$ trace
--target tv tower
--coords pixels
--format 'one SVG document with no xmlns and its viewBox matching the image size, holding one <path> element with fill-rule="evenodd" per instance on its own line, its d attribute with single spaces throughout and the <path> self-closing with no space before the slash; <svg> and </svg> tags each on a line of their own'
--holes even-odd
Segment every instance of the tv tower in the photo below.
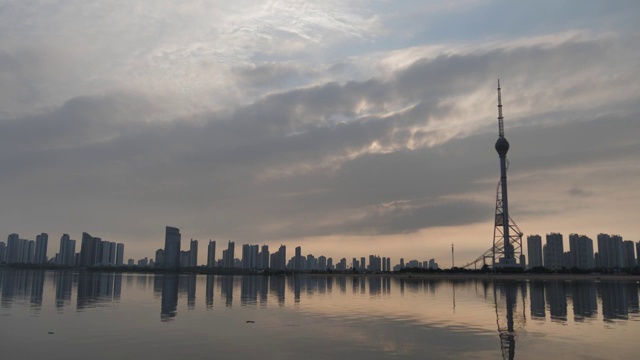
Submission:
<svg viewBox="0 0 640 360">
<path fill-rule="evenodd" d="M 506 155 L 510 146 L 504 135 L 504 123 L 502 110 L 500 82 L 498 78 L 498 120 L 499 136 L 495 144 L 495 148 L 500 158 L 500 165 L 501 175 L 497 190 L 494 234 L 493 251 L 493 265 L 496 266 L 496 256 L 502 255 L 498 260 L 497 266 L 508 267 L 516 266 L 515 250 L 519 250 L 521 254 L 521 244 L 522 234 L 517 226 L 509 216 L 508 207 L 507 177 L 508 163 Z"/>
</svg>

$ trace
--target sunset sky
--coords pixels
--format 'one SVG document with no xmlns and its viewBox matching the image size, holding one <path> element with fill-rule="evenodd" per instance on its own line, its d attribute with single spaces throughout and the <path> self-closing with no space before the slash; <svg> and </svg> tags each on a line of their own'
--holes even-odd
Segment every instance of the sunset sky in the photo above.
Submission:
<svg viewBox="0 0 640 360">
<path fill-rule="evenodd" d="M 452 242 L 456 246 L 456 265 L 472 260 L 491 246 L 499 158 L 493 146 L 497 137 L 497 78 L 502 83 L 506 138 L 511 142 L 509 177 L 510 213 L 526 235 L 563 232 L 567 249 L 569 233 L 582 233 L 594 239 L 598 233 L 616 233 L 629 240 L 639 241 L 640 164 L 640 1 L 314 1 L 101 1 L 0 1 L 0 238 L 14 232 L 30 240 L 41 232 L 49 233 L 49 257 L 54 256 L 63 232 L 79 241 L 83 230 L 106 240 L 126 243 L 125 258 L 151 257 L 163 245 L 165 225 L 181 228 L 183 250 L 191 237 L 200 240 L 199 262 L 204 262 L 209 238 L 218 241 L 218 258 L 226 242 L 278 245 L 302 246 L 303 253 L 349 259 L 374 254 L 406 259 L 435 260 L 449 268 Z"/>
</svg>

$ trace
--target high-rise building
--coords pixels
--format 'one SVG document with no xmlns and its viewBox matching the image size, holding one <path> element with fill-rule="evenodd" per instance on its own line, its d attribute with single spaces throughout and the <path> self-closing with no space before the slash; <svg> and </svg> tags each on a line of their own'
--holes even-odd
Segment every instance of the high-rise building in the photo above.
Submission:
<svg viewBox="0 0 640 360">
<path fill-rule="evenodd" d="M 6 245 L 4 242 L 0 242 L 0 263 L 1 263 L 5 262 L 6 252 Z"/>
<path fill-rule="evenodd" d="M 369 255 L 369 266 L 368 270 L 374 272 L 378 272 L 382 270 L 382 266 L 381 259 L 379 256 L 373 255 Z"/>
<path fill-rule="evenodd" d="M 165 231 L 164 263 L 164 267 L 168 269 L 175 269 L 179 268 L 180 264 L 180 259 L 181 237 L 180 230 L 174 227 L 166 226 Z"/>
<path fill-rule="evenodd" d="M 22 245 L 18 233 L 13 233 L 8 235 L 7 242 L 7 246 L 5 258 L 6 259 L 6 263 L 10 264 L 17 263 L 21 262 L 21 247 Z"/>
<path fill-rule="evenodd" d="M 386 257 L 382 257 L 382 271 L 385 272 L 387 271 L 386 264 L 387 263 L 387 259 Z"/>
<path fill-rule="evenodd" d="M 69 266 L 75 266 L 75 248 L 76 242 L 75 240 L 71 240 L 68 234 L 63 234 L 60 239 L 60 243 L 58 261 L 58 265 Z"/>
<path fill-rule="evenodd" d="M 634 245 L 633 241 L 627 240 L 623 242 L 623 267 L 626 268 L 632 268 L 636 266 L 636 259 Z"/>
<path fill-rule="evenodd" d="M 261 250 L 258 257 L 259 257 L 258 266 L 259 269 L 266 269 L 270 267 L 269 261 L 270 259 L 270 254 L 268 245 L 262 245 Z"/>
<path fill-rule="evenodd" d="M 298 271 L 302 270 L 302 262 L 301 247 L 299 246 L 298 245 L 295 249 L 294 266 L 294 270 Z"/>
<path fill-rule="evenodd" d="M 333 260 L 330 256 L 328 259 L 327 257 L 327 269 L 329 270 L 333 270 L 334 268 L 333 264 Z"/>
<path fill-rule="evenodd" d="M 360 271 L 364 272 L 366 269 L 366 262 L 365 257 L 361 257 L 360 260 Z"/>
<path fill-rule="evenodd" d="M 190 262 L 190 252 L 188 251 L 180 251 L 180 255 L 179 266 L 182 267 L 188 267 Z"/>
<path fill-rule="evenodd" d="M 386 268 L 387 270 L 385 271 L 391 271 L 391 262 L 390 257 L 387 257 L 387 262 L 386 266 L 387 264 Z"/>
<path fill-rule="evenodd" d="M 215 257 L 216 249 L 216 242 L 210 239 L 210 241 L 208 245 L 207 258 L 207 268 L 211 268 L 215 267 L 215 263 L 216 261 Z"/>
<path fill-rule="evenodd" d="M 251 269 L 250 260 L 250 245 L 248 244 L 243 244 L 242 247 L 242 268 L 245 269 Z"/>
<path fill-rule="evenodd" d="M 189 259 L 189 266 L 192 267 L 197 267 L 198 251 L 198 241 L 193 239 L 192 238 L 190 242 Z"/>
<path fill-rule="evenodd" d="M 271 255 L 270 264 L 271 268 L 275 270 L 286 270 L 286 246 L 281 244 L 278 250 L 278 251 Z"/>
<path fill-rule="evenodd" d="M 317 271 L 318 269 L 318 261 L 314 256 L 313 254 L 308 254 L 306 258 L 306 270 L 309 271 Z"/>
<path fill-rule="evenodd" d="M 223 267 L 226 268 L 234 268 L 235 266 L 235 243 L 231 241 L 228 242 L 228 247 L 227 249 L 223 251 Z"/>
<path fill-rule="evenodd" d="M 529 262 L 529 269 L 536 267 L 542 267 L 543 265 L 542 244 L 542 240 L 540 235 L 531 235 L 527 237 L 527 243 Z"/>
<path fill-rule="evenodd" d="M 432 270 L 436 270 L 440 268 L 439 267 L 437 263 L 435 262 L 435 258 L 434 260 L 433 258 L 428 261 L 428 269 Z"/>
<path fill-rule="evenodd" d="M 155 253 L 155 266 L 158 267 L 164 267 L 164 257 L 165 259 L 164 253 L 164 249 L 157 249 Z"/>
<path fill-rule="evenodd" d="M 259 251 L 259 245 L 249 245 L 249 261 L 248 265 L 249 265 L 248 269 L 255 269 L 258 267 Z"/>
<path fill-rule="evenodd" d="M 318 270 L 321 271 L 326 271 L 327 269 L 327 258 L 324 256 L 322 255 L 318 257 Z"/>
<path fill-rule="evenodd" d="M 637 256 L 636 266 L 640 265 L 640 241 L 639 241 L 635 243 L 636 248 L 636 252 Z M 1 257 L 0 259 L 1 261 Z"/>
<path fill-rule="evenodd" d="M 598 249 L 598 258 L 599 262 L 596 266 L 608 269 L 623 268 L 623 245 L 622 238 L 618 235 L 601 234 L 597 235 Z"/>
<path fill-rule="evenodd" d="M 115 263 L 116 261 L 116 266 L 122 266 L 124 262 L 124 244 L 122 243 L 117 243 L 116 246 L 116 258 Z"/>
<path fill-rule="evenodd" d="M 587 237 L 588 236 L 574 234 L 570 234 L 569 239 L 570 250 L 569 255 L 569 263 L 564 265 L 570 268 L 574 267 L 585 270 L 591 269 L 595 267 L 594 261 L 593 240 Z"/>
<path fill-rule="evenodd" d="M 34 262 L 37 264 L 46 264 L 48 259 L 47 257 L 48 239 L 48 233 L 42 233 L 36 236 L 35 257 Z"/>
<path fill-rule="evenodd" d="M 110 251 L 108 257 L 108 264 L 111 265 L 115 265 L 116 261 L 116 243 L 114 242 L 110 242 L 110 246 L 109 249 Z"/>
<path fill-rule="evenodd" d="M 100 259 L 99 263 L 102 265 L 115 265 L 116 261 L 116 242 L 104 241 L 104 239 L 101 243 L 101 247 Z"/>
<path fill-rule="evenodd" d="M 560 270 L 563 266 L 563 238 L 562 234 L 556 233 L 551 233 L 546 235 L 546 244 L 544 247 L 544 266 L 548 269 L 555 270 Z"/>
<path fill-rule="evenodd" d="M 80 254 L 80 266 L 92 266 L 96 264 L 101 261 L 101 244 L 102 242 L 100 238 L 94 237 L 87 233 L 83 231 L 82 238 Z"/>
<path fill-rule="evenodd" d="M 337 270 L 341 271 L 345 271 L 347 268 L 347 262 L 346 258 L 342 258 L 338 264 L 337 263 L 337 267 L 336 265 Z"/>
</svg>

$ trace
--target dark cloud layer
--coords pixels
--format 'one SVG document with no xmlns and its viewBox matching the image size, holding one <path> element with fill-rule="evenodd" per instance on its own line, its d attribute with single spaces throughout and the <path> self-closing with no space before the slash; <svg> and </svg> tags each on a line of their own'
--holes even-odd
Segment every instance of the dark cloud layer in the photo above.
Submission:
<svg viewBox="0 0 640 360">
<path fill-rule="evenodd" d="M 581 84 L 598 81 L 614 57 L 628 54 L 616 37 L 572 40 L 550 45 L 517 46 L 421 59 L 386 78 L 373 78 L 366 81 L 333 82 L 271 94 L 233 110 L 205 113 L 164 122 L 144 120 L 160 107 L 149 99 L 124 93 L 76 98 L 45 114 L 0 120 L 0 179 L 5 206 L 2 212 L 2 228 L 50 226 L 61 233 L 72 227 L 141 237 L 166 224 L 199 229 L 204 233 L 254 241 L 324 235 L 383 235 L 408 233 L 431 227 L 461 225 L 490 221 L 493 204 L 480 202 L 466 195 L 479 192 L 493 194 L 499 163 L 493 145 L 495 138 L 495 114 L 477 114 L 457 122 L 446 122 L 459 116 L 462 106 L 457 100 L 484 94 L 483 88 L 493 88 L 496 74 L 507 77 L 513 86 L 537 112 L 508 122 L 507 137 L 512 143 L 511 158 L 518 160 L 512 169 L 516 174 L 537 170 L 550 171 L 567 166 L 637 157 L 640 153 L 638 101 L 610 97 L 610 102 L 593 110 L 588 100 L 581 106 L 575 98 L 600 96 L 597 88 L 576 89 Z M 285 75 L 289 69 L 263 69 L 251 69 L 244 75 L 260 84 Z M 552 92 L 555 79 L 565 77 L 571 85 L 551 96 L 537 91 L 543 87 Z M 584 118 L 572 117 L 565 108 L 584 106 Z M 610 107 L 622 101 L 634 103 L 621 112 L 610 112 Z M 584 196 L 587 191 L 576 188 L 569 191 L 571 196 Z M 561 118 L 561 123 L 550 125 L 543 118 Z M 528 83 L 549 85 L 527 90 Z M 606 82 L 615 82 L 620 75 L 612 75 Z"/>
</svg>

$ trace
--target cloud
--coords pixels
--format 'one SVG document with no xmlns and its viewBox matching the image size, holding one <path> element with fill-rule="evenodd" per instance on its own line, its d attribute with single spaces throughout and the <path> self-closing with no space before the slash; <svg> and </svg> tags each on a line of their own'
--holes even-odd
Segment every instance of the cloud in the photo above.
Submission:
<svg viewBox="0 0 640 360">
<path fill-rule="evenodd" d="M 581 188 L 575 187 L 573 187 L 567 191 L 568 194 L 574 197 L 579 197 L 577 198 L 585 197 L 589 197 L 593 195 L 594 194 L 590 191 Z"/>
<path fill-rule="evenodd" d="M 558 199 L 570 199 L 588 188 L 595 200 L 602 190 L 566 173 L 570 169 L 634 160 L 639 152 L 638 119 L 638 40 L 629 34 L 574 32 L 459 45 L 363 54 L 315 67 L 316 62 L 290 58 L 296 47 L 277 58 L 270 46 L 283 39 L 328 46 L 316 31 L 362 39 L 370 25 L 367 14 L 349 17 L 346 10 L 331 19 L 310 5 L 290 32 L 278 28 L 287 21 L 270 8 L 252 8 L 247 15 L 235 13 L 230 18 L 258 18 L 248 28 L 229 20 L 224 34 L 207 34 L 205 24 L 189 24 L 201 45 L 175 45 L 187 36 L 181 31 L 168 38 L 157 37 L 157 28 L 138 36 L 148 36 L 149 42 L 133 57 L 125 41 L 122 58 L 115 56 L 113 72 L 96 82 L 109 82 L 100 91 L 86 90 L 90 83 L 70 84 L 72 90 L 55 81 L 46 81 L 48 89 L 34 85 L 49 75 L 22 80 L 15 71 L 33 68 L 21 63 L 26 55 L 8 51 L 0 53 L 2 74 L 8 73 L 0 89 L 28 101 L 48 92 L 75 94 L 58 106 L 50 105 L 36 113 L 6 112 L 0 120 L 0 195 L 11 205 L 0 211 L 2 225 L 19 229 L 37 223 L 54 231 L 87 231 L 148 239 L 157 228 L 169 224 L 239 241 L 261 241 L 320 236 L 385 235 L 415 233 L 428 228 L 472 225 L 491 220 L 499 163 L 493 146 L 496 136 L 495 79 L 503 77 L 503 97 L 514 189 L 526 182 L 535 195 L 549 192 L 536 186 L 542 175 L 562 173 L 570 184 L 559 191 Z M 181 22 L 166 14 L 163 4 L 147 21 L 159 27 L 163 20 L 169 33 Z M 238 39 L 239 54 L 232 54 L 231 47 L 215 52 L 206 36 Z M 512 206 L 531 216 L 541 216 L 534 206 L 515 199 Z M 7 89 L 17 83 L 36 88 L 21 95 Z M 188 18 L 197 8 L 186 3 L 175 16 Z M 146 86 L 115 86 L 128 76 Z M 96 54 L 72 56 L 74 67 Z M 194 92 L 193 107 L 182 103 Z M 233 61 L 217 62 L 223 56 L 236 56 Z M 197 103 L 215 97 L 216 105 Z M 183 94 L 169 90 L 185 84 Z M 80 65 L 74 78 L 85 74 Z M 279 10 L 286 3 L 273 3 Z M 93 67 L 87 73 L 101 74 Z"/>
</svg>

